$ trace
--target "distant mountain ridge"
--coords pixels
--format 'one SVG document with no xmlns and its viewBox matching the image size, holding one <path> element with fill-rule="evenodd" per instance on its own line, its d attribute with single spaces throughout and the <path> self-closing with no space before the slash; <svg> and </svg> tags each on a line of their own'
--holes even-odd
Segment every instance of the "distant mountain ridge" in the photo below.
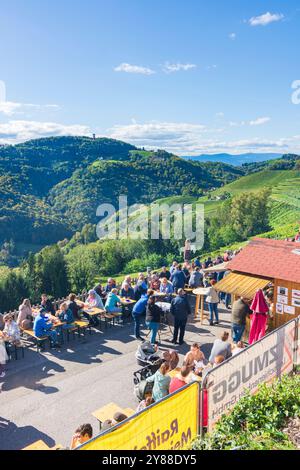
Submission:
<svg viewBox="0 0 300 470">
<path fill-rule="evenodd" d="M 237 155 L 225 153 L 218 154 L 202 154 L 198 156 L 187 156 L 181 157 L 189 160 L 201 162 L 219 162 L 228 164 L 236 166 L 240 166 L 249 163 L 262 162 L 280 158 L 283 155 L 280 153 L 251 153 L 237 154 Z"/>
</svg>

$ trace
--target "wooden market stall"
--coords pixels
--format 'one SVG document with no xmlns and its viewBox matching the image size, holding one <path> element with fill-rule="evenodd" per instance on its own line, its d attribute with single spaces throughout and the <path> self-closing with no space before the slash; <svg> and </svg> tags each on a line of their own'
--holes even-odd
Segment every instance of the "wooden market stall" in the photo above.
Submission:
<svg viewBox="0 0 300 470">
<path fill-rule="evenodd" d="M 218 283 L 214 286 L 218 291 L 229 293 L 235 298 L 243 297 L 251 300 L 258 289 L 268 289 L 273 291 L 273 319 L 271 327 L 276 328 L 290 320 L 300 315 L 300 243 L 288 241 L 256 238 L 251 241 L 233 260 L 228 263 L 227 268 L 230 272 Z M 195 294 L 197 295 L 196 312 L 203 319 L 204 301 L 204 292 L 199 290 L 194 290 Z"/>
</svg>

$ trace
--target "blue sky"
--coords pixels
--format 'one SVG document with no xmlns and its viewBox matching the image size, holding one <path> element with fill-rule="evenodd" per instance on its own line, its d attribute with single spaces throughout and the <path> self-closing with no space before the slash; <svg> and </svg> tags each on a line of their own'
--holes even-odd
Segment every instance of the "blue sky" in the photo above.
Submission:
<svg viewBox="0 0 300 470">
<path fill-rule="evenodd" d="M 241 153 L 249 151 L 262 152 L 300 152 L 300 94 L 292 85 L 300 88 L 299 46 L 300 42 L 300 1 L 228 0 L 96 0 L 1 0 L 0 33 L 0 143 L 12 143 L 48 135 L 80 134 L 115 137 L 148 148 L 163 148 L 181 155 L 224 152 Z"/>
</svg>

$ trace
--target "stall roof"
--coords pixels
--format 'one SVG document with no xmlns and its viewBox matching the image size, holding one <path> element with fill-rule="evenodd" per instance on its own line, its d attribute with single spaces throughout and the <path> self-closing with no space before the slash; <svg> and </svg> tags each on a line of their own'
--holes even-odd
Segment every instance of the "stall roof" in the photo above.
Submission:
<svg viewBox="0 0 300 470">
<path fill-rule="evenodd" d="M 218 291 L 232 294 L 238 296 L 244 297 L 250 299 L 252 299 L 257 291 L 258 289 L 263 289 L 270 283 L 270 279 L 262 278 L 235 273 L 230 273 L 214 286 Z"/>
<path fill-rule="evenodd" d="M 271 279 L 277 279 L 300 283 L 300 243 L 278 240 L 255 238 L 228 264 L 228 270 L 265 277 Z"/>
<path fill-rule="evenodd" d="M 204 269 L 203 270 L 204 273 L 224 272 L 228 269 L 228 266 L 229 262 L 226 262 Z"/>
</svg>

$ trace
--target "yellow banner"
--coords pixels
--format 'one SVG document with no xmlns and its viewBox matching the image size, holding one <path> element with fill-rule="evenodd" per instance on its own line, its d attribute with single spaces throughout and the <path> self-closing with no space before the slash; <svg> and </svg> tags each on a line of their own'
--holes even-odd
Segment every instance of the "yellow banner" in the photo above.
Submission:
<svg viewBox="0 0 300 470">
<path fill-rule="evenodd" d="M 199 398 L 198 384 L 195 383 L 180 392 L 175 394 L 147 409 L 139 415 L 115 430 L 105 435 L 100 435 L 83 445 L 79 450 L 181 450 L 188 449 L 192 440 L 198 435 L 198 428 L 197 424 L 198 420 L 198 396 Z"/>
</svg>

